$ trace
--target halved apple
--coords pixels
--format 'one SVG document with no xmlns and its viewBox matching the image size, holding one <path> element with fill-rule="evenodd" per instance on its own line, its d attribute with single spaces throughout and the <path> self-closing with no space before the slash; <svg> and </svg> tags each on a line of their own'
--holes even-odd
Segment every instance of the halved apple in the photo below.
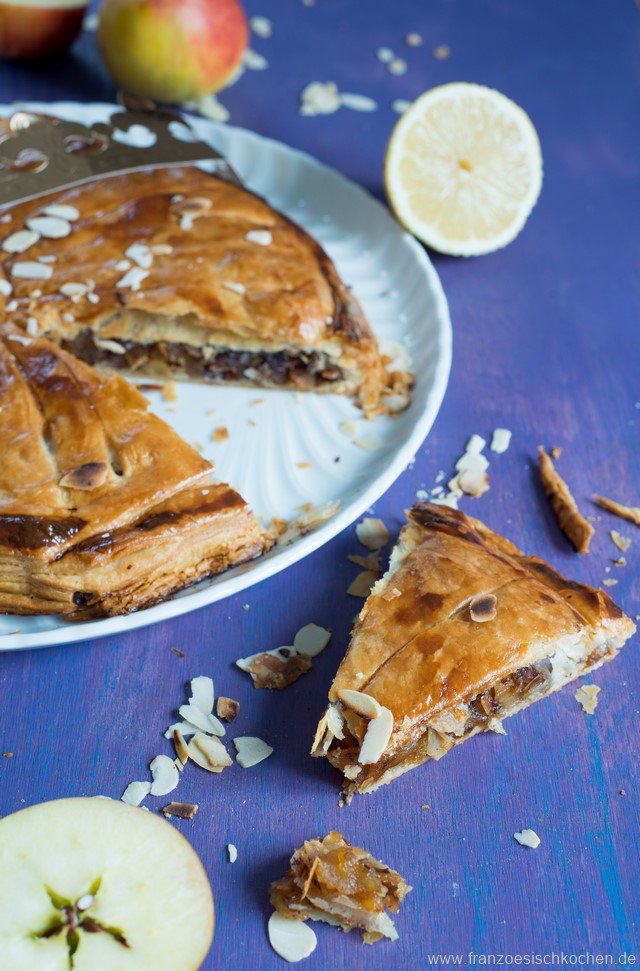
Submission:
<svg viewBox="0 0 640 971">
<path fill-rule="evenodd" d="M 0 58 L 17 59 L 37 58 L 61 52 L 70 46 L 80 31 L 87 5 L 87 0 L 0 0 Z"/>
<path fill-rule="evenodd" d="M 197 971 L 208 953 L 213 935 L 214 916 L 213 899 L 208 879 L 195 851 L 172 825 L 152 813 L 104 797 L 65 799 L 36 805 L 0 820 L 0 965 L 12 971 L 138 971 Z"/>
</svg>

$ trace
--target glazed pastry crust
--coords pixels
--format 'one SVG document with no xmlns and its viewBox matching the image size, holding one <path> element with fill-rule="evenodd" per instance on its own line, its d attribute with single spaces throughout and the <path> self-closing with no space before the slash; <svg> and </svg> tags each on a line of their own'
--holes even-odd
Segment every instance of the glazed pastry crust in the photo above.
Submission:
<svg viewBox="0 0 640 971">
<path fill-rule="evenodd" d="M 76 619 L 128 612 L 156 602 L 183 587 L 260 554 L 268 545 L 245 501 L 228 486 L 213 482 L 213 467 L 161 420 L 148 412 L 148 402 L 118 374 L 99 373 L 47 341 L 4 332 L 0 341 L 0 442 L 4 459 L 0 466 L 0 611 L 20 614 L 61 613 Z"/>
<path fill-rule="evenodd" d="M 131 173 L 76 187 L 13 207 L 6 234 L 24 228 L 26 222 L 52 204 L 74 206 L 80 213 L 66 238 L 41 239 L 20 255 L 0 251 L 0 273 L 13 285 L 13 293 L 3 300 L 13 323 L 24 327 L 30 316 L 39 322 L 42 334 L 85 356 L 88 337 L 141 345 L 172 345 L 171 364 L 162 353 L 145 362 L 132 352 L 108 363 L 149 374 L 170 373 L 190 378 L 188 348 L 199 352 L 204 347 L 314 358 L 313 383 L 300 369 L 277 386 L 339 391 L 357 396 L 367 413 L 375 413 L 392 378 L 385 370 L 376 340 L 358 304 L 341 281 L 330 258 L 308 234 L 253 193 L 191 167 L 177 167 Z M 123 285 L 125 251 L 135 242 L 151 249 L 152 261 L 138 287 Z M 14 263 L 53 255 L 51 279 L 33 281 L 12 276 Z M 257 377 L 245 366 L 243 373 L 220 380 L 270 385 L 266 371 Z M 71 282 L 91 286 L 90 294 L 65 296 L 60 287 Z M 264 246 L 250 236 L 256 232 L 271 241 Z M 88 363 L 101 363 L 92 352 Z M 175 360 L 181 353 L 187 364 Z"/>
<path fill-rule="evenodd" d="M 505 717 L 614 656 L 636 627 L 602 590 L 567 580 L 539 558 L 524 555 L 514 545 L 479 522 L 444 506 L 422 503 L 412 508 L 385 577 L 374 587 L 356 623 L 350 645 L 329 693 L 330 702 L 337 703 L 340 689 L 355 689 L 370 695 L 394 714 L 393 736 L 380 764 L 361 773 L 357 788 L 376 788 L 386 764 L 391 777 L 428 757 L 435 759 L 476 731 L 494 727 L 496 720 Z M 346 757 L 346 743 L 319 744 L 323 734 L 320 730 L 316 754 L 326 754 L 341 769 L 355 761 L 353 751 Z M 493 607 L 486 622 L 474 621 L 470 603 L 486 596 Z M 548 658 L 556 651 L 564 652 L 552 678 Z M 363 727 L 349 714 L 349 727 L 361 741 Z M 401 592 L 389 600 L 384 595 L 389 586 Z M 434 737 L 417 740 L 430 728 L 438 734 Z M 494 697 L 505 702 L 493 710 Z M 403 749 L 410 764 L 403 766 Z M 480 698 L 487 710 L 476 708 Z"/>
</svg>

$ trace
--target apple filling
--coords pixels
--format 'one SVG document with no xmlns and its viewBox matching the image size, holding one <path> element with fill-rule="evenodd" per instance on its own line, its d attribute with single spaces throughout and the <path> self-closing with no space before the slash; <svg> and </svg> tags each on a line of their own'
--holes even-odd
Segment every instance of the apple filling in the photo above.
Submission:
<svg viewBox="0 0 640 971">
<path fill-rule="evenodd" d="M 211 383 L 247 383 L 269 387 L 290 386 L 306 389 L 335 383 L 344 379 L 343 371 L 326 353 L 314 351 L 291 353 L 282 350 L 273 352 L 235 349 L 213 345 L 197 346 L 169 341 L 141 342 L 119 338 L 102 340 L 87 328 L 71 340 L 62 342 L 64 348 L 90 364 L 107 365 L 114 368 L 154 375 L 169 376 L 173 374 Z"/>
<path fill-rule="evenodd" d="M 502 720 L 556 690 L 574 678 L 597 666 L 617 652 L 617 648 L 605 639 L 599 643 L 575 641 L 559 646 L 552 654 L 533 664 L 521 667 L 470 700 L 436 717 L 430 717 L 428 724 L 416 721 L 405 735 L 397 735 L 381 758 L 374 764 L 360 766 L 358 759 L 366 722 L 346 709 L 342 711 L 344 739 L 332 738 L 326 751 L 328 760 L 346 776 L 345 789 L 350 796 L 354 791 L 370 790 L 411 768 L 430 759 L 438 760 L 455 745 L 480 731 L 499 730 Z"/>
<path fill-rule="evenodd" d="M 271 903 L 282 916 L 293 919 L 325 921 L 340 926 L 344 931 L 359 928 L 366 943 L 374 943 L 382 938 L 397 939 L 397 932 L 387 911 L 397 913 L 404 898 L 411 889 L 399 874 L 377 860 L 363 848 L 352 846 L 338 831 L 331 831 L 325 838 L 306 841 L 292 856 L 288 873 L 280 880 L 274 882 L 270 889 Z"/>
</svg>

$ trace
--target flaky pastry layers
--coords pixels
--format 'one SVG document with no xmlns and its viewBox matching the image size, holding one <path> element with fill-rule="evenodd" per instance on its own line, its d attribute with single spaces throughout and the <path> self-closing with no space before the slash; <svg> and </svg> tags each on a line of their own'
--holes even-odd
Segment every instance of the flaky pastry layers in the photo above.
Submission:
<svg viewBox="0 0 640 971">
<path fill-rule="evenodd" d="M 565 579 L 541 559 L 524 555 L 514 545 L 479 522 L 445 506 L 423 503 L 414 506 L 393 552 L 388 572 L 374 587 L 357 620 L 350 644 L 329 693 L 330 704 L 318 727 L 312 754 L 326 757 L 344 773 L 347 795 L 372 790 L 429 759 L 438 759 L 452 747 L 483 730 L 500 730 L 502 720 L 614 657 L 636 627 L 603 591 Z"/>
<path fill-rule="evenodd" d="M 244 499 L 226 485 L 214 482 L 212 466 L 162 421 L 147 411 L 148 403 L 125 379 L 112 372 L 99 373 L 48 341 L 3 332 L 0 345 L 0 611 L 21 614 L 67 614 L 72 620 L 123 613 L 160 601 L 181 588 L 260 554 L 268 545 Z"/>
<path fill-rule="evenodd" d="M 359 306 L 337 274 L 333 263 L 311 236 L 248 190 L 214 177 L 192 166 L 134 172 L 69 189 L 11 208 L 5 237 L 33 226 L 44 232 L 62 232 L 61 224 L 33 223 L 48 212 L 66 213 L 70 231 L 56 239 L 42 236 L 21 252 L 0 251 L 0 271 L 13 291 L 0 300 L 13 323 L 25 328 L 30 317 L 40 326 L 40 332 L 91 364 L 104 364 L 141 375 L 172 376 L 184 379 L 337 392 L 355 396 L 369 415 L 381 410 L 399 410 L 408 403 L 409 375 L 387 373 L 375 338 Z M 23 278 L 19 264 L 37 262 L 52 258 L 34 277 Z"/>
</svg>

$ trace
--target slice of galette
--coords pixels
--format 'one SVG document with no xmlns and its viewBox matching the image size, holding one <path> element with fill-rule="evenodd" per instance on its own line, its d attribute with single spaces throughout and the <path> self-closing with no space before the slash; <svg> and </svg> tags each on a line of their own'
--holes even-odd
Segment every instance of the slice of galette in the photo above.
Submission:
<svg viewBox="0 0 640 971">
<path fill-rule="evenodd" d="M 12 207 L 0 238 L 0 306 L 15 325 L 25 328 L 32 319 L 43 334 L 91 364 L 103 364 L 132 373 L 210 382 L 342 393 L 355 397 L 367 414 L 400 409 L 408 403 L 411 377 L 403 372 L 388 373 L 373 333 L 361 309 L 322 248 L 310 235 L 248 190 L 189 166 L 135 172 L 102 179 Z"/>
<path fill-rule="evenodd" d="M 214 481 L 212 466 L 160 419 L 149 412 L 147 400 L 117 373 L 100 373 L 46 340 L 5 332 L 0 340 L 0 612 L 23 614 L 61 613 L 77 619 L 124 613 L 149 605 L 190 584 L 259 555 L 269 544 L 243 499 L 227 485 Z"/>
<path fill-rule="evenodd" d="M 565 579 L 541 559 L 526 555 L 480 522 L 444 506 L 423 503 L 414 506 L 391 557 L 389 570 L 373 589 L 356 622 L 350 644 L 329 693 L 329 705 L 317 729 L 312 755 L 327 757 L 343 774 L 348 798 L 355 792 L 369 792 L 429 759 L 440 759 L 449 749 L 483 730 L 501 731 L 502 720 L 614 657 L 636 627 L 603 591 Z"/>
</svg>

